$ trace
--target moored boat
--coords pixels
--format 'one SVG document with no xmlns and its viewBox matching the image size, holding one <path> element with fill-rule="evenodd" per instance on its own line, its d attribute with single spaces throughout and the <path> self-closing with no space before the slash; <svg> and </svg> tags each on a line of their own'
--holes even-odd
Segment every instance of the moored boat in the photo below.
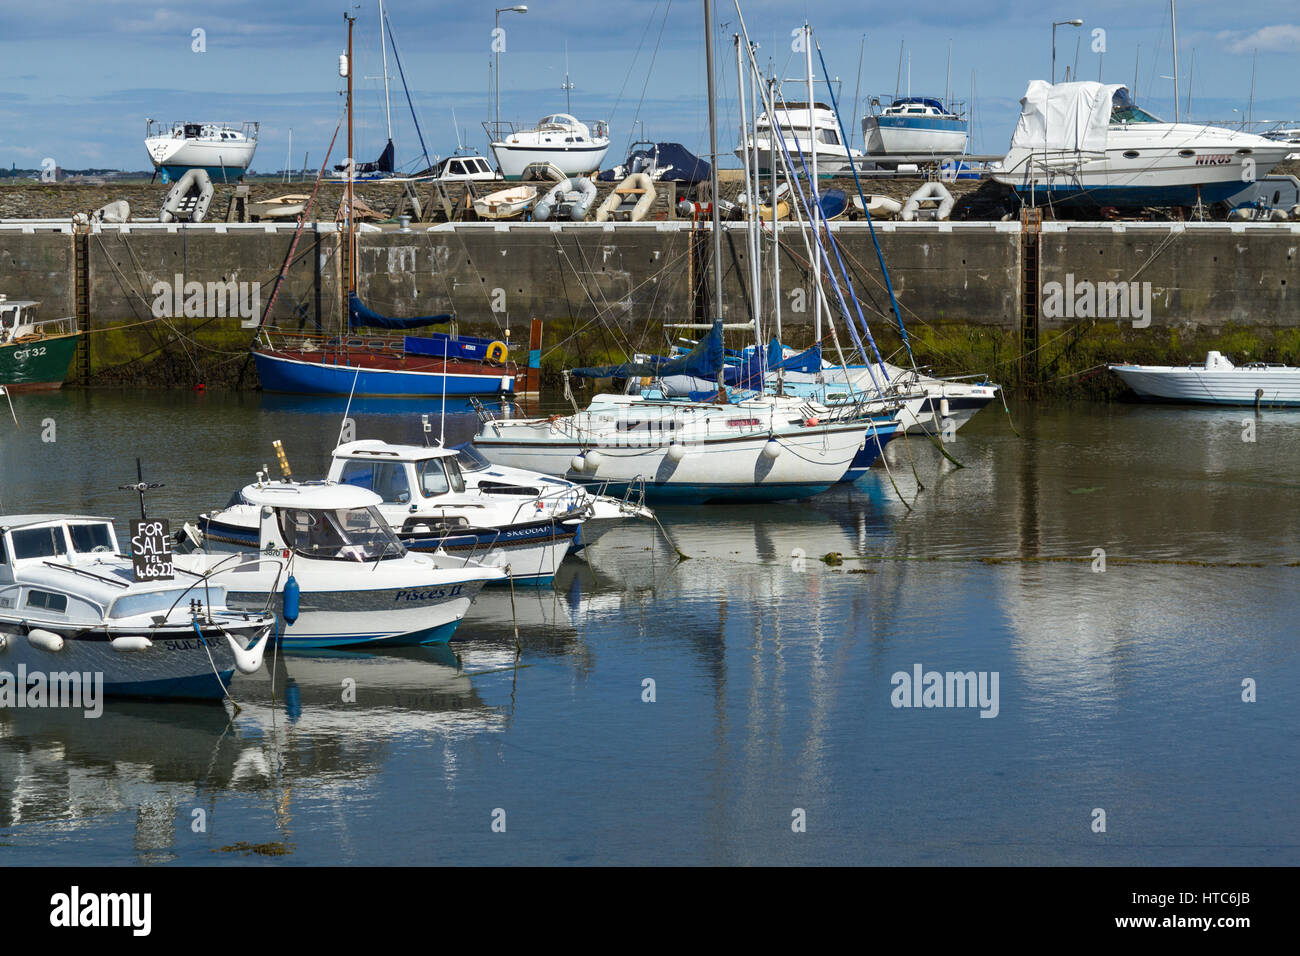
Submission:
<svg viewBox="0 0 1300 956">
<path fill-rule="evenodd" d="M 1257 362 L 1238 365 L 1219 351 L 1209 351 L 1203 363 L 1192 363 L 1186 366 L 1152 366 L 1121 364 L 1107 366 L 1141 398 L 1173 402 L 1244 406 L 1300 406 L 1300 368 L 1278 364 Z"/>
<path fill-rule="evenodd" d="M 29 300 L 10 300 L 0 294 L 0 385 L 11 391 L 52 390 L 62 387 L 75 353 L 80 336 L 75 317 L 41 320 L 35 318 L 39 303 Z"/>
<path fill-rule="evenodd" d="M 84 695 L 86 678 L 99 682 L 105 695 L 209 699 L 223 698 L 235 671 L 252 672 L 259 667 L 275 621 L 259 608 L 231 609 L 224 588 L 196 574 L 178 571 L 173 580 L 136 580 L 131 559 L 121 553 L 111 519 L 71 514 L 0 515 L 0 673 L 27 675 L 21 680 L 79 675 Z"/>
</svg>

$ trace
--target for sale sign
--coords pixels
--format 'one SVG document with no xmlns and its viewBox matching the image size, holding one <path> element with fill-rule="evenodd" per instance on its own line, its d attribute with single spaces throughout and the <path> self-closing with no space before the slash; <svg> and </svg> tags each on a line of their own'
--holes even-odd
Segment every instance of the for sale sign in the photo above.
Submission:
<svg viewBox="0 0 1300 956">
<path fill-rule="evenodd" d="M 130 522 L 131 540 L 131 554 L 135 579 L 139 581 L 164 581 L 174 579 L 173 559 L 168 520 L 134 520 Z"/>
</svg>

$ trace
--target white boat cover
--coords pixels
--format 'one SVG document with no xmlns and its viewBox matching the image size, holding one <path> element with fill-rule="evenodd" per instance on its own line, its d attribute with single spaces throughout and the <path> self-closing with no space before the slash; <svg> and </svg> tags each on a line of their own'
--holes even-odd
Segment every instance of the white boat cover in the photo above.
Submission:
<svg viewBox="0 0 1300 956">
<path fill-rule="evenodd" d="M 1114 93 L 1125 86 L 1118 84 L 1106 84 L 1088 81 L 1054 84 L 1034 79 L 1021 99 L 1022 111 L 1011 141 L 1011 149 L 1076 151 L 1103 153 L 1106 147 Z"/>
</svg>

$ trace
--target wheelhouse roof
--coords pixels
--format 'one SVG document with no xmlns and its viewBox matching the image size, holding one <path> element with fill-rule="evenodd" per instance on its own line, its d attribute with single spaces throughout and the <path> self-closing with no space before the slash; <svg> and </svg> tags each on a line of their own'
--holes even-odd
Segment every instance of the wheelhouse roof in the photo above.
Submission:
<svg viewBox="0 0 1300 956">
<path fill-rule="evenodd" d="M 242 492 L 243 499 L 251 504 L 282 508 L 333 510 L 370 507 L 382 503 L 382 498 L 376 493 L 356 486 L 331 482 L 311 482 L 303 483 L 274 481 L 261 484 L 252 484 L 245 487 Z"/>
<path fill-rule="evenodd" d="M 338 446 L 332 454 L 335 459 L 370 461 L 415 462 L 439 458 L 457 457 L 458 452 L 454 449 L 435 447 L 388 443 L 380 440 L 360 440 Z"/>
<path fill-rule="evenodd" d="M 61 513 L 48 513 L 44 514 L 28 514 L 0 515 L 0 533 L 10 530 L 45 524 L 68 522 L 104 522 L 112 524 L 114 520 L 106 517 Z"/>
</svg>

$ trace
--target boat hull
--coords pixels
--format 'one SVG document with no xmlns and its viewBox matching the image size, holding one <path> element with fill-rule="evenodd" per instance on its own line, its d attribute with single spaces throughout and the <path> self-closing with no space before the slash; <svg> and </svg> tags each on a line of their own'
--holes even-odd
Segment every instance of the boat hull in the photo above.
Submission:
<svg viewBox="0 0 1300 956">
<path fill-rule="evenodd" d="M 868 155 L 959 155 L 965 152 L 967 137 L 966 121 L 936 117 L 868 116 L 861 122 Z"/>
<path fill-rule="evenodd" d="M 29 343 L 10 343 L 0 347 L 0 385 L 16 392 L 34 390 L 55 390 L 63 385 L 76 350 L 80 334 L 39 339 Z"/>
<path fill-rule="evenodd" d="M 684 456 L 676 462 L 669 455 L 669 443 L 641 448 L 581 441 L 554 434 L 546 441 L 519 441 L 485 434 L 494 425 L 490 422 L 474 443 L 480 455 L 495 463 L 559 476 L 575 481 L 608 483 L 604 493 L 619 496 L 643 486 L 650 502 L 703 503 L 722 501 L 771 501 L 809 497 L 827 490 L 843 478 L 860 449 L 867 428 L 866 424 L 811 431 L 803 434 L 778 433 L 775 437 L 782 450 L 774 460 L 763 453 L 771 437 L 767 431 L 743 437 L 683 439 Z M 581 472 L 573 469 L 573 459 L 591 451 L 599 451 L 601 458 L 593 468 L 589 462 Z"/>
<path fill-rule="evenodd" d="M 500 142 L 491 143 L 491 147 L 504 180 L 518 181 L 527 167 L 535 163 L 547 163 L 555 166 L 567 176 L 585 175 L 598 171 L 609 149 L 609 141 L 601 143 L 589 143 L 581 146 L 561 147 L 550 145 L 511 145 Z"/>
<path fill-rule="evenodd" d="M 1243 368 L 1212 370 L 1195 367 L 1137 366 L 1109 366 L 1126 385 L 1142 398 L 1160 401 L 1241 406 L 1253 406 L 1258 401 L 1262 406 L 1300 406 L 1300 368 L 1253 369 Z"/>
<path fill-rule="evenodd" d="M 514 378 L 509 369 L 491 370 L 466 363 L 449 363 L 445 369 L 441 360 L 385 357 L 384 367 L 375 362 L 362 364 L 357 353 L 346 356 L 330 351 L 313 353 L 263 350 L 253 352 L 262 387 L 267 391 L 299 394 L 401 397 L 427 397 L 513 394 Z"/>
<path fill-rule="evenodd" d="M 120 635 L 65 633 L 62 651 L 52 651 L 32 646 L 15 623 L 0 622 L 0 634 L 5 635 L 5 648 L 0 651 L 0 670 L 16 676 L 42 674 L 51 682 L 63 675 L 99 675 L 104 696 L 207 700 L 217 700 L 224 697 L 235 669 L 234 655 L 224 637 L 214 632 L 201 639 L 197 633 L 175 633 L 167 637 L 152 636 L 152 647 L 142 651 L 122 652 L 113 649 L 107 637 Z M 227 625 L 227 629 L 245 648 L 253 637 Z"/>
</svg>

